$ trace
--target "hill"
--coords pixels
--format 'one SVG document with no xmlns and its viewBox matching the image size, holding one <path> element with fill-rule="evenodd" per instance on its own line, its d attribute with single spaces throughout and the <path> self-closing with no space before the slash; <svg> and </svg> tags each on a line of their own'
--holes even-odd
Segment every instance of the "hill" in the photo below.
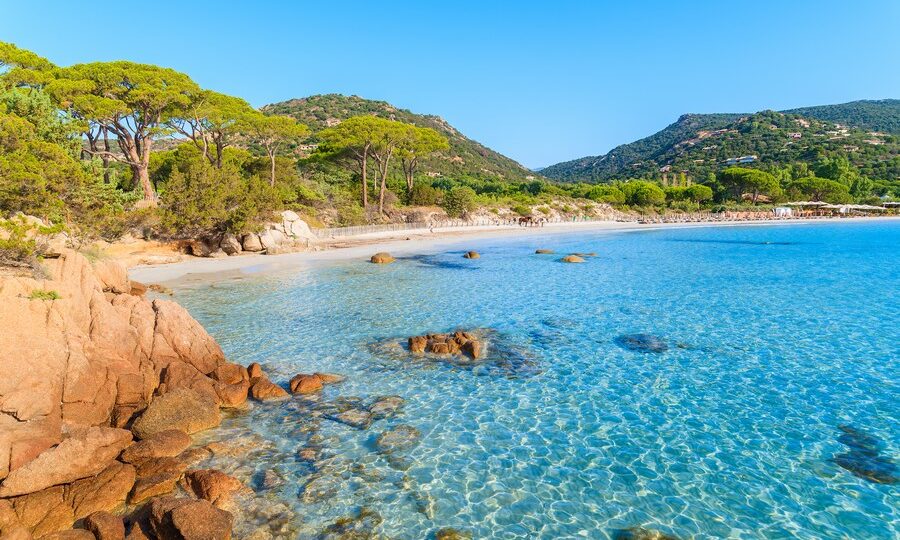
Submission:
<svg viewBox="0 0 900 540">
<path fill-rule="evenodd" d="M 450 150 L 423 161 L 420 170 L 428 175 L 458 177 L 462 176 L 497 177 L 514 181 L 522 181 L 535 174 L 518 163 L 465 136 L 439 116 L 417 114 L 405 109 L 398 108 L 384 101 L 369 100 L 356 96 L 346 96 L 338 94 L 318 95 L 271 104 L 262 108 L 264 113 L 290 116 L 309 126 L 315 140 L 315 134 L 323 129 L 353 116 L 364 115 L 374 115 L 394 120 L 434 129 L 446 136 L 450 144 Z"/>
<path fill-rule="evenodd" d="M 815 106 L 782 111 L 788 114 L 795 114 L 828 122 L 850 126 L 861 129 L 885 133 L 900 134 L 900 99 L 888 99 L 884 100 L 864 100 L 835 105 Z"/>
<path fill-rule="evenodd" d="M 684 173 L 696 179 L 705 177 L 743 156 L 756 156 L 753 166 L 783 166 L 797 161 L 812 162 L 824 156 L 848 158 L 864 174 L 873 178 L 892 179 L 900 177 L 900 130 L 891 126 L 900 126 L 900 99 L 852 103 L 803 109 L 807 113 L 765 111 L 753 114 L 686 114 L 660 132 L 635 142 L 617 147 L 605 155 L 583 158 L 550 166 L 540 172 L 548 178 L 566 181 L 604 182 L 616 179 L 637 178 L 658 178 L 667 173 Z M 892 129 L 873 133 L 873 125 Z"/>
</svg>

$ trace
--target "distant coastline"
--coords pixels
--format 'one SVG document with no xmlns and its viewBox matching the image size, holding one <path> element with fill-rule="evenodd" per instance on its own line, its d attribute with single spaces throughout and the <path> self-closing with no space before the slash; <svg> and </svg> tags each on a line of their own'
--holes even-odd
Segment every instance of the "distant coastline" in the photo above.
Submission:
<svg viewBox="0 0 900 540">
<path fill-rule="evenodd" d="M 407 254 L 458 247 L 465 242 L 491 238 L 540 237 L 570 233 L 595 231 L 603 233 L 643 231 L 676 228 L 795 225 L 806 225 L 820 223 L 864 223 L 880 221 L 900 221 L 900 216 L 885 216 L 881 217 L 831 218 L 749 221 L 639 224 L 635 222 L 600 221 L 596 222 L 556 223 L 540 228 L 501 227 L 495 226 L 447 228 L 433 231 L 400 231 L 362 235 L 322 244 L 319 250 L 273 255 L 246 255 L 221 259 L 193 257 L 177 263 L 135 266 L 129 269 L 129 277 L 144 282 L 165 282 L 179 280 L 187 276 L 216 273 L 247 272 L 255 273 L 282 270 L 298 265 L 317 262 L 367 258 L 376 251 L 387 251 L 397 254 Z"/>
</svg>

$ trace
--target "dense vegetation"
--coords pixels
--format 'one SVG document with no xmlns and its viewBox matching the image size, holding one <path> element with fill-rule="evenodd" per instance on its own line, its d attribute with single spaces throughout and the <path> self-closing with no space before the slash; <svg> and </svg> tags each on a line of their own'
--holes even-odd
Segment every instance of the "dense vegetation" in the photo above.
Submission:
<svg viewBox="0 0 900 540">
<path fill-rule="evenodd" d="M 324 129 L 351 117 L 364 115 L 384 118 L 435 130 L 448 140 L 450 148 L 423 159 L 420 168 L 422 173 L 436 176 L 453 177 L 462 175 L 486 178 L 497 178 L 513 181 L 522 181 L 535 174 L 518 163 L 466 137 L 438 116 L 416 114 L 404 109 L 397 108 L 386 102 L 369 100 L 356 96 L 345 96 L 337 94 L 327 94 L 286 101 L 265 106 L 261 109 L 266 113 L 290 116 L 311 128 L 313 136 L 309 142 L 313 144 L 319 142 L 318 133 Z"/>
<path fill-rule="evenodd" d="M 894 134 L 900 134 L 900 99 L 887 99 L 885 100 L 864 100 L 834 105 L 814 106 L 782 111 L 788 114 L 795 114 L 823 121 L 845 125 L 865 130 Z"/>
<path fill-rule="evenodd" d="M 881 102 L 860 102 L 836 106 L 831 117 L 841 119 L 840 125 L 806 116 L 768 111 L 750 115 L 685 115 L 662 131 L 639 141 L 617 147 L 604 156 L 590 157 L 550 166 L 540 172 L 549 178 L 567 181 L 605 182 L 625 177 L 639 177 L 659 180 L 683 173 L 695 181 L 700 181 L 732 164 L 727 161 L 744 156 L 757 156 L 751 167 L 774 170 L 796 163 L 813 163 L 822 159 L 847 159 L 861 173 L 874 181 L 891 183 L 900 178 L 900 133 L 888 132 L 873 134 L 870 130 L 853 127 L 849 120 L 859 121 L 865 125 L 895 126 L 900 123 L 900 111 L 895 100 Z M 825 116 L 830 107 L 816 107 L 814 115 Z"/>
</svg>

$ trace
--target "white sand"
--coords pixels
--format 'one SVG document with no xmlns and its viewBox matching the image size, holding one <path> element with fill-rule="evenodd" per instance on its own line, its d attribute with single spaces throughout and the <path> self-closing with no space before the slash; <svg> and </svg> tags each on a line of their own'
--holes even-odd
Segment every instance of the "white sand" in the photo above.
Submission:
<svg viewBox="0 0 900 540">
<path fill-rule="evenodd" d="M 651 230 L 665 228 L 678 228 L 744 226 L 797 225 L 815 223 L 836 223 L 889 220 L 899 220 L 900 216 L 886 217 L 770 220 L 756 221 L 643 224 L 632 222 L 593 222 L 553 223 L 536 229 L 513 226 L 453 227 L 433 230 L 395 231 L 372 233 L 337 239 L 328 240 L 328 247 L 319 251 L 309 251 L 276 255 L 243 255 L 220 259 L 194 258 L 171 264 L 132 267 L 129 271 L 129 278 L 146 283 L 157 283 L 171 281 L 198 274 L 223 274 L 267 272 L 302 266 L 309 262 L 354 259 L 367 260 L 374 252 L 385 251 L 398 255 L 436 251 L 474 240 L 499 237 L 530 237 L 577 232 L 618 232 Z M 215 276 L 203 275 L 204 281 L 215 281 Z M 536 239 L 535 248 L 542 247 Z"/>
</svg>

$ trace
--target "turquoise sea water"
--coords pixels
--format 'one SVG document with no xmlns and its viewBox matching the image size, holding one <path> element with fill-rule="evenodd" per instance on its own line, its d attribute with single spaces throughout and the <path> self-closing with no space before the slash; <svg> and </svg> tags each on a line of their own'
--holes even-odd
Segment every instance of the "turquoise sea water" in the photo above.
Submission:
<svg viewBox="0 0 900 540">
<path fill-rule="evenodd" d="M 347 382 L 327 388 L 322 399 L 400 395 L 406 402 L 402 413 L 361 430 L 311 415 L 295 401 L 261 405 L 226 422 L 225 433 L 267 443 L 238 469 L 259 489 L 266 470 L 282 479 L 270 492 L 296 512 L 291 535 L 310 539 L 332 521 L 365 508 L 382 516 L 375 532 L 391 538 L 424 539 L 441 527 L 457 527 L 479 538 L 614 538 L 622 530 L 640 526 L 684 538 L 897 538 L 900 534 L 900 484 L 876 483 L 851 473 L 834 460 L 867 465 L 900 477 L 900 427 L 900 222 L 885 222 L 687 229 L 618 233 L 585 233 L 481 240 L 381 267 L 360 261 L 309 263 L 290 271 L 242 276 L 215 283 L 184 281 L 175 297 L 216 336 L 233 362 L 260 362 L 276 382 L 285 383 L 296 372 L 327 371 L 348 375 Z M 512 360 L 474 368 L 438 362 L 412 361 L 373 342 L 456 328 L 490 329 L 492 352 Z M 375 451 L 374 438 L 384 430 L 403 423 L 421 431 L 420 443 L 397 461 Z M 659 353 L 627 350 L 615 338 L 636 332 L 658 337 L 669 348 Z M 295 456 L 312 435 L 324 447 L 322 463 L 313 466 Z M 298 497 L 312 478 L 328 487 L 323 498 Z M 596 251 L 584 264 L 560 264 L 560 254 Z M 481 251 L 481 260 L 462 259 L 465 249 Z M 558 256 L 534 255 L 537 247 L 556 249 Z"/>
</svg>

